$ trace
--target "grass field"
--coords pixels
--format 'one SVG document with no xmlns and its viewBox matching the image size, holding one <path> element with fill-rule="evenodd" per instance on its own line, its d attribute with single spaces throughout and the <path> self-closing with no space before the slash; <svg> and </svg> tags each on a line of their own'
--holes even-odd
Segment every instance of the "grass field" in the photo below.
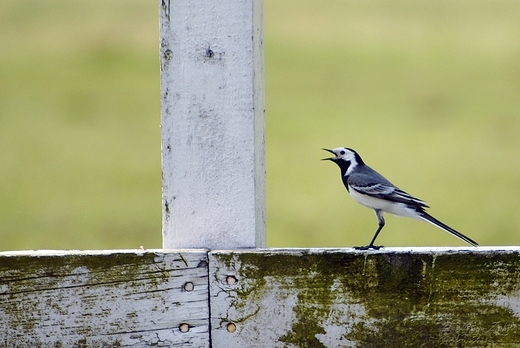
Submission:
<svg viewBox="0 0 520 348">
<path fill-rule="evenodd" d="M 359 151 L 365 161 L 403 189 L 430 203 L 432 215 L 485 245 L 520 245 L 520 3 L 515 1 L 441 1 L 429 2 L 376 0 L 359 2 L 339 0 L 265 0 L 265 29 L 268 246 L 275 247 L 335 247 L 367 244 L 376 228 L 375 214 L 352 201 L 343 187 L 335 164 L 319 161 L 326 156 L 321 147 L 349 146 Z M 3 0 L 0 4 L 0 230 L 1 250 L 61 248 L 67 249 L 161 247 L 160 103 L 158 45 L 158 4 L 139 0 L 33 2 L 30 6 L 19 1 Z M 454 238 L 426 223 L 389 217 L 378 242 L 388 246 L 429 245 L 464 245 Z"/>
</svg>

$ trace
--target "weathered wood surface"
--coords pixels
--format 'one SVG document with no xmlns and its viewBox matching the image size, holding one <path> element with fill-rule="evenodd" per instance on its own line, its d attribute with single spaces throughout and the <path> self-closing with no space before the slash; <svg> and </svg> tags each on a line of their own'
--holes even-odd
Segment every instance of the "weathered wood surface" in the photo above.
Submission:
<svg viewBox="0 0 520 348">
<path fill-rule="evenodd" d="M 165 250 L 131 250 L 127 251 L 79 252 L 0 252 L 0 347 L 109 347 L 124 346 L 141 347 L 158 346 L 209 347 L 209 326 L 207 254 L 204 250 L 180 250 L 172 252 Z"/>
<path fill-rule="evenodd" d="M 386 347 L 520 347 L 520 248 L 389 248 L 381 251 L 357 251 L 350 249 L 281 249 L 214 251 L 198 250 L 181 250 L 62 252 L 0 252 L 0 347 L 108 347 L 121 346 L 144 347 L 153 346 L 176 347 Z"/>
<path fill-rule="evenodd" d="M 163 247 L 168 248 L 188 248 L 199 247 L 215 249 L 265 247 L 265 181 L 263 31 L 263 0 L 222 0 L 216 1 L 160 0 L 160 38 L 162 118 L 163 222 Z"/>
<path fill-rule="evenodd" d="M 209 254 L 212 338 L 213 342 L 226 342 L 225 347 L 491 347 L 520 347 L 520 248 L 476 248 L 463 249 L 389 248 L 381 251 L 327 250 L 320 249 L 221 251 L 214 251 Z M 229 327 L 236 331 L 230 334 Z"/>
</svg>

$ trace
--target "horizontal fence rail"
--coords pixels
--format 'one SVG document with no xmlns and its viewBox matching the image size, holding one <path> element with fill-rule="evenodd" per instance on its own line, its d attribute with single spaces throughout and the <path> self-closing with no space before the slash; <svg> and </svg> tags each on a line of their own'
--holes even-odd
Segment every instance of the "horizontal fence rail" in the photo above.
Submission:
<svg viewBox="0 0 520 348">
<path fill-rule="evenodd" d="M 520 345 L 520 247 L 503 248 L 390 248 L 378 251 L 358 251 L 351 249 L 298 249 L 204 250 L 143 250 L 72 252 L 0 252 L 0 347 L 88 347 L 121 346 L 144 347 L 154 346 L 175 347 L 512 347 Z"/>
<path fill-rule="evenodd" d="M 203 250 L 183 251 L 136 251 L 10 253 L 0 253 L 0 347 L 106 347 L 128 346 L 137 347 L 162 346 L 208 347 L 209 327 L 207 252 Z"/>
</svg>

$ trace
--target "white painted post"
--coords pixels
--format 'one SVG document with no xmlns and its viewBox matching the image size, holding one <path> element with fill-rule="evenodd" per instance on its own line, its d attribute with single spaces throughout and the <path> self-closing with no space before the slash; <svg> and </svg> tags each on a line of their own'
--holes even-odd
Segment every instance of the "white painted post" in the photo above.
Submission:
<svg viewBox="0 0 520 348">
<path fill-rule="evenodd" d="M 160 0 L 162 124 L 163 216 L 163 248 L 216 248 L 225 249 L 265 247 L 265 162 L 264 139 L 263 13 L 262 0 L 224 0 L 218 1 Z"/>
</svg>

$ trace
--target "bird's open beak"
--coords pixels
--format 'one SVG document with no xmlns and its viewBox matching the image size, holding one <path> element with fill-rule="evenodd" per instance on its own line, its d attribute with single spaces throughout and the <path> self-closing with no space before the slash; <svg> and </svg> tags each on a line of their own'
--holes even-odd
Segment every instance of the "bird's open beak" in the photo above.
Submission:
<svg viewBox="0 0 520 348">
<path fill-rule="evenodd" d="M 333 161 L 337 156 L 336 155 L 332 150 L 324 148 L 321 149 L 331 153 L 335 155 L 336 157 L 324 158 L 321 160 L 329 160 Z"/>
</svg>

